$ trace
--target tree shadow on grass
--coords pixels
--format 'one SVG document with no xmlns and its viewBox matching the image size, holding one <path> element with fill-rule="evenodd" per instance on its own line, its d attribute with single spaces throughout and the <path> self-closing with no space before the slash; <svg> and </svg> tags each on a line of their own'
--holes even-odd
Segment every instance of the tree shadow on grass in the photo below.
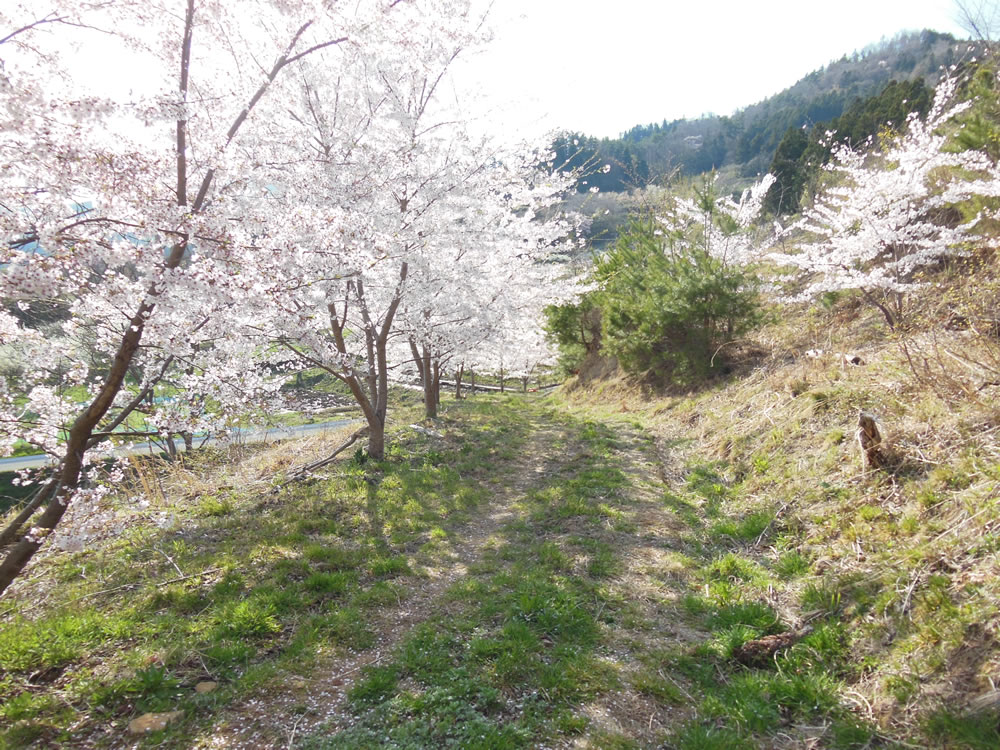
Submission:
<svg viewBox="0 0 1000 750">
<path fill-rule="evenodd" d="M 487 495 L 448 465 L 460 458 L 452 446 L 440 447 L 422 436 L 398 436 L 390 461 L 360 465 L 349 460 L 333 465 L 331 479 L 315 479 L 285 488 L 276 500 L 233 486 L 220 490 L 210 503 L 203 498 L 162 508 L 166 523 L 134 526 L 117 539 L 74 554 L 52 554 L 44 561 L 53 603 L 39 614 L 27 590 L 15 607 L 33 615 L 31 621 L 10 614 L 0 636 L 0 667 L 10 679 L 0 688 L 0 704 L 13 701 L 10 718 L 39 728 L 39 737 L 55 736 L 77 721 L 63 710 L 62 696 L 95 721 L 73 737 L 111 741 L 117 734 L 109 721 L 127 719 L 147 706 L 154 687 L 141 677 L 151 659 L 180 688 L 170 704 L 190 717 L 165 733 L 165 741 L 183 745 L 197 721 L 207 721 L 219 707 L 257 685 L 275 662 L 309 661 L 322 648 L 365 650 L 373 644 L 372 615 L 399 602 L 399 585 L 411 572 L 406 555 L 425 541 L 432 527 L 452 528 Z M 471 429 L 465 456 L 491 455 L 497 445 L 495 428 Z M 210 678 L 227 684 L 209 700 L 193 692 L 193 684 Z M 528 425 L 508 420 L 506 442 L 522 440 Z M 32 682 L 32 675 L 59 674 L 43 691 Z M 484 473 L 498 469 L 487 461 L 480 461 Z"/>
<path fill-rule="evenodd" d="M 579 734 L 589 723 L 582 706 L 623 688 L 621 669 L 605 657 L 605 629 L 628 616 L 631 605 L 607 585 L 623 566 L 631 544 L 641 544 L 629 519 L 629 479 L 618 463 L 619 440 L 611 430 L 598 423 L 559 416 L 556 430 L 536 436 L 519 458 L 517 485 L 527 490 L 517 497 L 513 517 L 485 531 L 490 536 L 478 545 L 480 556 L 441 598 L 440 614 L 413 629 L 396 648 L 393 662 L 365 672 L 349 696 L 355 716 L 349 729 L 311 736 L 305 746 L 319 748 L 357 748 L 419 740 L 415 746 L 527 747 L 556 736 Z M 392 668 L 392 685 L 385 685 L 385 669 Z M 614 741 L 632 741 L 622 735 Z"/>
</svg>

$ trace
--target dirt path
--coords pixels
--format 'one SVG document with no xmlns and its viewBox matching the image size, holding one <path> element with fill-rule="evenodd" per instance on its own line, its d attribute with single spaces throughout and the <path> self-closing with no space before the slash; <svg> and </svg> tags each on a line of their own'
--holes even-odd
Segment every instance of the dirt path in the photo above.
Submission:
<svg viewBox="0 0 1000 750">
<path fill-rule="evenodd" d="M 453 543 L 434 565 L 420 568 L 421 577 L 405 579 L 406 590 L 397 605 L 382 609 L 370 624 L 370 629 L 377 634 L 375 644 L 369 649 L 356 653 L 339 649 L 323 655 L 309 679 L 290 677 L 283 688 L 228 708 L 211 733 L 201 739 L 194 747 L 258 750 L 294 747 L 296 740 L 322 727 L 347 728 L 353 718 L 345 703 L 346 694 L 363 668 L 384 662 L 392 653 L 402 636 L 440 610 L 441 595 L 467 574 L 469 565 L 480 559 L 484 548 L 516 514 L 514 503 L 547 471 L 552 470 L 549 447 L 558 439 L 567 437 L 557 425 L 537 422 L 532 424 L 528 444 L 513 463 L 501 467 L 495 484 L 496 493 L 489 505 L 478 510 L 473 520 L 455 530 Z"/>
<path fill-rule="evenodd" d="M 619 675 L 619 689 L 605 691 L 579 707 L 578 715 L 587 719 L 587 732 L 555 742 L 558 747 L 597 747 L 602 736 L 623 736 L 647 748 L 659 745 L 668 729 L 687 716 L 685 709 L 659 699 L 649 687 L 650 680 L 670 680 L 669 690 L 684 696 L 685 686 L 655 667 L 655 655 L 666 649 L 688 645 L 705 637 L 680 625 L 679 600 L 687 584 L 678 552 L 684 545 L 684 523 L 663 501 L 662 467 L 654 444 L 634 428 L 601 426 L 611 446 L 605 461 L 626 479 L 614 500 L 618 521 L 583 527 L 571 522 L 556 532 L 544 531 L 544 539 L 560 544 L 581 535 L 616 552 L 616 572 L 604 582 L 607 598 L 620 601 L 627 615 L 602 625 L 600 659 Z M 328 736 L 348 728 L 356 721 L 345 696 L 366 667 L 391 662 L 397 645 L 416 625 L 448 612 L 445 593 L 468 574 L 471 567 L 497 548 L 513 522 L 526 520 L 525 498 L 540 488 L 574 480 L 577 462 L 591 458 L 586 445 L 578 438 L 579 422 L 535 418 L 531 423 L 527 440 L 514 461 L 493 467 L 494 498 L 476 511 L 475 519 L 453 530 L 451 547 L 420 571 L 420 576 L 399 581 L 406 589 L 398 604 L 381 609 L 369 626 L 378 635 L 374 646 L 361 652 L 334 651 L 324 654 L 308 679 L 291 677 L 279 688 L 229 709 L 198 748 L 293 748 L 301 738 L 320 732 Z"/>
<path fill-rule="evenodd" d="M 706 636 L 685 626 L 679 613 L 680 597 L 686 589 L 686 572 L 678 551 L 684 548 L 685 523 L 662 502 L 666 487 L 661 480 L 663 469 L 660 455 L 644 433 L 619 424 L 613 427 L 616 441 L 615 459 L 629 481 L 624 503 L 628 519 L 619 531 L 609 526 L 596 535 L 621 552 L 621 570 L 608 583 L 609 597 L 625 601 L 631 615 L 604 630 L 605 658 L 616 668 L 621 679 L 621 689 L 604 693 L 582 709 L 591 724 L 582 736 L 559 743 L 566 748 L 596 748 L 604 745 L 603 737 L 623 737 L 637 742 L 639 747 L 662 747 L 664 734 L 690 716 L 688 708 L 659 698 L 654 682 L 659 678 L 689 703 L 693 702 L 683 683 L 657 666 L 658 654 L 701 641 Z"/>
</svg>

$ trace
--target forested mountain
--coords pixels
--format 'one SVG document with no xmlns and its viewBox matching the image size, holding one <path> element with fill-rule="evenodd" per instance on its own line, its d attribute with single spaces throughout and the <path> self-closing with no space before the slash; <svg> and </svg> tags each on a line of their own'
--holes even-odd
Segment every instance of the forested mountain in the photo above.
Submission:
<svg viewBox="0 0 1000 750">
<path fill-rule="evenodd" d="M 714 169 L 733 168 L 745 178 L 767 171 L 781 140 L 791 128 L 810 130 L 817 123 L 829 123 L 865 100 L 882 92 L 891 81 L 915 81 L 921 79 L 931 86 L 936 82 L 941 67 L 955 64 L 974 55 L 969 43 L 945 34 L 926 31 L 902 34 L 849 55 L 807 75 L 786 90 L 727 116 L 712 116 L 635 126 L 616 139 L 597 139 L 578 134 L 568 134 L 555 145 L 560 161 L 576 166 L 590 160 L 613 164 L 611 172 L 596 174 L 578 187 L 582 192 L 595 185 L 604 191 L 620 191 L 679 170 L 683 175 L 695 175 Z"/>
<path fill-rule="evenodd" d="M 806 126 L 790 126 L 778 145 L 768 170 L 776 179 L 768 193 L 765 203 L 768 209 L 775 214 L 797 213 L 804 193 L 819 175 L 821 167 L 828 162 L 833 148 L 840 143 L 855 148 L 865 148 L 868 141 L 904 128 L 911 113 L 926 116 L 933 98 L 933 91 L 920 77 L 912 80 L 900 82 L 892 80 L 878 93 L 864 99 L 858 99 L 839 116 L 825 123 L 818 123 L 810 129 Z"/>
</svg>

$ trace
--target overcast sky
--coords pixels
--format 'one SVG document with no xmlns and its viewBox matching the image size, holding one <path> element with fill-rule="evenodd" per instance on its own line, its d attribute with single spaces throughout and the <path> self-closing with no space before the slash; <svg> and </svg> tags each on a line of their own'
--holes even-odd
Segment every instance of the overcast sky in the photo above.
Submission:
<svg viewBox="0 0 1000 750">
<path fill-rule="evenodd" d="M 808 73 L 838 58 L 904 30 L 931 29 L 964 37 L 952 0 L 841 0 L 834 4 L 792 0 L 697 0 L 680 4 L 661 0 L 496 0 L 493 13 L 497 36 L 487 51 L 468 61 L 461 74 L 464 84 L 479 90 L 491 103 L 491 123 L 532 130 L 557 127 L 599 136 L 616 136 L 634 125 L 712 113 L 725 115 L 780 91 Z"/>
</svg>

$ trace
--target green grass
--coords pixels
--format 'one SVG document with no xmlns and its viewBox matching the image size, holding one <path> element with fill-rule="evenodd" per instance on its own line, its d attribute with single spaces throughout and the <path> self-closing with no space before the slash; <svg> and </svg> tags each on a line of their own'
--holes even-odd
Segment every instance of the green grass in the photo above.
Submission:
<svg viewBox="0 0 1000 750">
<path fill-rule="evenodd" d="M 515 414 L 488 420 L 486 405 L 471 407 L 461 445 L 440 446 L 406 431 L 393 437 L 385 462 L 342 462 L 332 479 L 291 484 L 274 501 L 235 487 L 200 493 L 196 503 L 171 509 L 182 521 L 174 531 L 139 526 L 107 544 L 51 559 L 50 570 L 60 581 L 50 604 L 27 619 L 9 615 L 0 632 L 0 702 L 10 723 L 0 731 L 1 741 L 15 746 L 30 735 L 52 743 L 74 723 L 77 711 L 105 717 L 131 715 L 142 710 L 182 710 L 192 717 L 167 733 L 171 745 L 184 746 L 184 737 L 223 705 L 253 692 L 286 670 L 307 669 L 321 648 L 366 651 L 376 642 L 368 613 L 406 600 L 406 591 L 397 583 L 413 576 L 414 553 L 433 532 L 446 537 L 489 497 L 481 479 L 503 471 L 496 463 L 498 452 L 516 451 L 525 433 L 525 421 Z M 225 683 L 208 705 L 190 689 L 195 682 L 211 677 Z M 186 458 L 188 469 L 202 476 L 221 469 L 207 453 Z"/>
<path fill-rule="evenodd" d="M 970 750 L 985 750 L 1000 747 L 1000 723 L 996 710 L 976 715 L 965 716 L 942 709 L 931 714 L 925 721 L 926 733 L 942 748 L 966 748 Z"/>
<path fill-rule="evenodd" d="M 720 520 L 711 526 L 710 533 L 715 538 L 727 537 L 733 541 L 742 542 L 754 542 L 764 536 L 765 532 L 769 530 L 775 517 L 771 511 L 755 511 L 737 519 Z"/>
<path fill-rule="evenodd" d="M 0 634 L 0 747 L 69 745 L 98 739 L 99 731 L 145 711 L 181 710 L 185 719 L 147 744 L 183 748 L 212 728 L 226 706 L 282 689 L 293 675 L 322 674 L 331 659 L 362 659 L 341 706 L 348 718 L 297 738 L 307 748 L 523 748 L 579 742 L 591 747 L 757 748 L 814 740 L 822 748 L 892 747 L 895 740 L 927 747 L 982 748 L 997 746 L 996 717 L 968 715 L 921 703 L 924 674 L 939 674 L 968 654 L 991 653 L 990 630 L 978 626 L 998 613 L 991 577 L 971 582 L 951 569 L 956 560 L 976 559 L 984 570 L 1000 546 L 984 535 L 958 559 L 943 555 L 960 535 L 948 531 L 995 504 L 986 456 L 962 454 L 960 466 L 897 478 L 828 476 L 808 483 L 780 447 L 793 438 L 772 427 L 703 453 L 687 440 L 688 462 L 656 475 L 654 446 L 641 432 L 644 419 L 599 405 L 569 406 L 557 396 L 543 399 L 479 396 L 443 409 L 435 438 L 404 430 L 393 435 L 385 461 L 345 459 L 320 478 L 279 489 L 207 479 L 226 467 L 209 453 L 184 459 L 198 489 L 173 510 L 181 521 L 169 531 L 142 525 L 82 552 L 53 555 L 38 567 L 50 594 L 37 604 L 27 592 L 9 601 Z M 875 685 L 884 700 L 919 706 L 906 725 L 871 726 L 859 711 L 856 694 Z M 798 400 L 802 423 L 788 421 L 787 430 L 798 441 L 807 419 L 822 426 L 857 395 L 840 386 L 823 389 L 823 399 Z M 595 708 L 615 704 L 648 706 L 647 729 L 617 733 L 590 719 Z M 734 658 L 747 642 L 805 626 L 798 641 L 751 669 Z M 424 614 L 387 641 L 380 625 L 412 607 Z M 422 592 L 448 570 L 459 571 L 430 603 Z M 827 473 L 840 442 L 827 442 L 815 465 Z M 194 695 L 193 684 L 210 677 L 222 685 L 211 697 Z M 493 527 L 488 520 L 503 497 L 511 501 Z M 485 526 L 490 533 L 473 541 L 467 530 Z M 691 413 L 695 401 L 684 400 L 676 413 Z"/>
<path fill-rule="evenodd" d="M 774 571 L 781 578 L 786 580 L 795 578 L 803 575 L 808 572 L 810 565 L 809 561 L 805 556 L 794 550 L 783 553 L 774 564 Z"/>
</svg>

